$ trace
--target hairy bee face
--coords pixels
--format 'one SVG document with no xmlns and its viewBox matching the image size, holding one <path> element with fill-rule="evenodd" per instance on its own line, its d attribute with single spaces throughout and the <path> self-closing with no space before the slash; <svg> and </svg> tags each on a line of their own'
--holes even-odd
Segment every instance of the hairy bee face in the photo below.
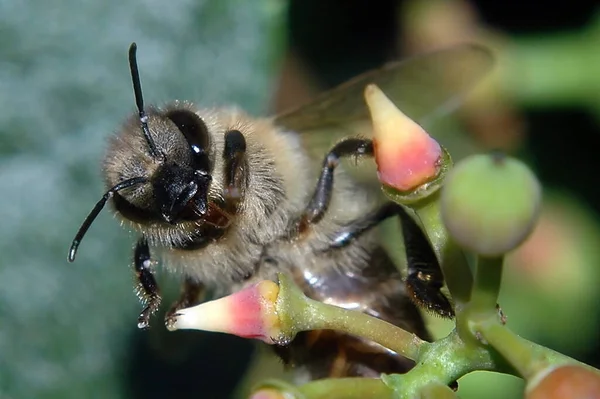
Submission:
<svg viewBox="0 0 600 399">
<path fill-rule="evenodd" d="M 111 187 L 122 181 L 140 176 L 146 179 L 146 183 L 115 194 L 113 200 L 116 211 L 124 218 L 137 223 L 164 223 L 175 224 L 185 221 L 201 221 L 208 211 L 208 194 L 211 186 L 213 166 L 210 135 L 207 127 L 203 120 L 189 108 L 192 105 L 176 103 L 164 110 L 150 109 L 147 116 L 148 131 L 156 147 L 157 154 L 153 154 L 143 135 L 139 118 L 134 116 L 126 122 L 121 131 L 111 140 L 104 163 L 107 186 Z"/>
<path fill-rule="evenodd" d="M 168 163 L 161 166 L 157 171 L 152 181 L 155 202 L 154 206 L 159 209 L 161 215 L 166 222 L 174 224 L 183 219 L 192 220 L 200 218 L 206 213 L 207 207 L 207 194 L 211 176 L 207 173 L 174 163 Z M 186 210 L 190 212 L 185 213 Z"/>
</svg>

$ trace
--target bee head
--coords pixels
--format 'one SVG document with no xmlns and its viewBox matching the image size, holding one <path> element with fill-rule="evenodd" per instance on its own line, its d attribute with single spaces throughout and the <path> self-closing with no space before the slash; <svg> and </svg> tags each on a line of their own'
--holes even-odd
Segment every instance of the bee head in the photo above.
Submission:
<svg viewBox="0 0 600 399">
<path fill-rule="evenodd" d="M 127 131 L 135 131 L 134 136 L 139 137 L 140 129 L 143 136 L 143 148 L 135 149 L 136 155 L 145 159 L 147 170 L 142 166 L 130 167 L 134 177 L 120 177 L 114 178 L 118 183 L 110 188 L 99 201 L 82 224 L 72 243 L 67 260 L 73 261 L 80 242 L 89 228 L 108 200 L 112 198 L 116 209 L 123 217 L 135 222 L 176 224 L 187 221 L 203 221 L 211 207 L 207 197 L 212 179 L 211 172 L 211 163 L 208 152 L 209 144 L 209 134 L 207 126 L 198 115 L 184 106 L 171 108 L 164 111 L 151 110 L 149 114 L 145 113 L 136 57 L 136 44 L 132 43 L 129 52 L 129 60 L 136 103 L 139 115 L 132 122 Z M 136 164 L 130 154 L 124 154 L 130 164 Z M 161 140 L 158 146 L 153 136 Z M 148 123 L 152 125 L 152 134 Z"/>
</svg>

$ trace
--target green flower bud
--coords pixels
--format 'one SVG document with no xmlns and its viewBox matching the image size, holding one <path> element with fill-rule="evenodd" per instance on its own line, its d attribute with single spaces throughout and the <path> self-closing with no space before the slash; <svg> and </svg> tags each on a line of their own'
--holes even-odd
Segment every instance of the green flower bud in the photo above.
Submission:
<svg viewBox="0 0 600 399">
<path fill-rule="evenodd" d="M 497 153 L 471 156 L 460 161 L 448 174 L 442 188 L 441 201 L 442 219 L 453 239 L 464 248 L 485 256 L 499 256 L 515 248 L 522 243 L 533 229 L 539 215 L 541 196 L 541 186 L 531 170 L 520 161 Z"/>
</svg>

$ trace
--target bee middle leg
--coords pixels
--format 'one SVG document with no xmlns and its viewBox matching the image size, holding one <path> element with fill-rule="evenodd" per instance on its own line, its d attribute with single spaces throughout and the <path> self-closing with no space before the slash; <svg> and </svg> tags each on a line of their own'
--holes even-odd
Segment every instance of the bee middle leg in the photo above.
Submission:
<svg viewBox="0 0 600 399">
<path fill-rule="evenodd" d="M 161 298 L 158 285 L 154 277 L 152 269 L 152 264 L 149 247 L 146 238 L 141 238 L 137 243 L 134 252 L 134 269 L 138 282 L 137 293 L 141 300 L 146 305 L 138 318 L 138 328 L 143 329 L 149 328 L 149 319 L 158 309 L 161 302 Z"/>
<path fill-rule="evenodd" d="M 377 209 L 345 226 L 335 235 L 326 251 L 343 248 L 362 235 L 388 218 L 394 216 L 400 216 L 407 263 L 407 275 L 405 281 L 408 290 L 414 302 L 432 312 L 450 318 L 454 316 L 454 312 L 451 303 L 441 291 L 444 283 L 444 277 L 438 260 L 429 240 L 421 228 L 402 206 L 392 202 L 388 202 Z"/>
<path fill-rule="evenodd" d="M 301 218 L 300 224 L 301 228 L 308 225 L 317 223 L 322 219 L 330 204 L 333 188 L 334 172 L 342 157 L 349 156 L 373 156 L 373 142 L 369 139 L 350 138 L 339 142 L 331 149 L 325 157 L 315 191 L 310 201 Z"/>
<path fill-rule="evenodd" d="M 179 310 L 192 306 L 198 303 L 202 294 L 204 293 L 204 285 L 196 281 L 189 278 L 185 278 L 181 288 L 181 294 L 178 300 L 174 302 L 165 316 L 165 324 L 169 330 L 171 329 L 176 319 L 176 315 Z"/>
</svg>

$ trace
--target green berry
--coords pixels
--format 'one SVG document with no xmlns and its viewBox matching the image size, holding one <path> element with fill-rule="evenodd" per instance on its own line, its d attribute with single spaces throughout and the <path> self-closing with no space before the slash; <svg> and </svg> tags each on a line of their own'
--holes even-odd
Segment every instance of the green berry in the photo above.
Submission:
<svg viewBox="0 0 600 399">
<path fill-rule="evenodd" d="M 531 170 L 523 162 L 501 154 L 496 153 L 470 156 L 457 163 L 447 176 L 442 188 L 441 199 L 442 218 L 452 238 L 461 246 L 476 253 L 486 256 L 499 256 L 515 248 L 522 243 L 533 229 L 539 213 L 541 197 L 541 186 Z"/>
</svg>

